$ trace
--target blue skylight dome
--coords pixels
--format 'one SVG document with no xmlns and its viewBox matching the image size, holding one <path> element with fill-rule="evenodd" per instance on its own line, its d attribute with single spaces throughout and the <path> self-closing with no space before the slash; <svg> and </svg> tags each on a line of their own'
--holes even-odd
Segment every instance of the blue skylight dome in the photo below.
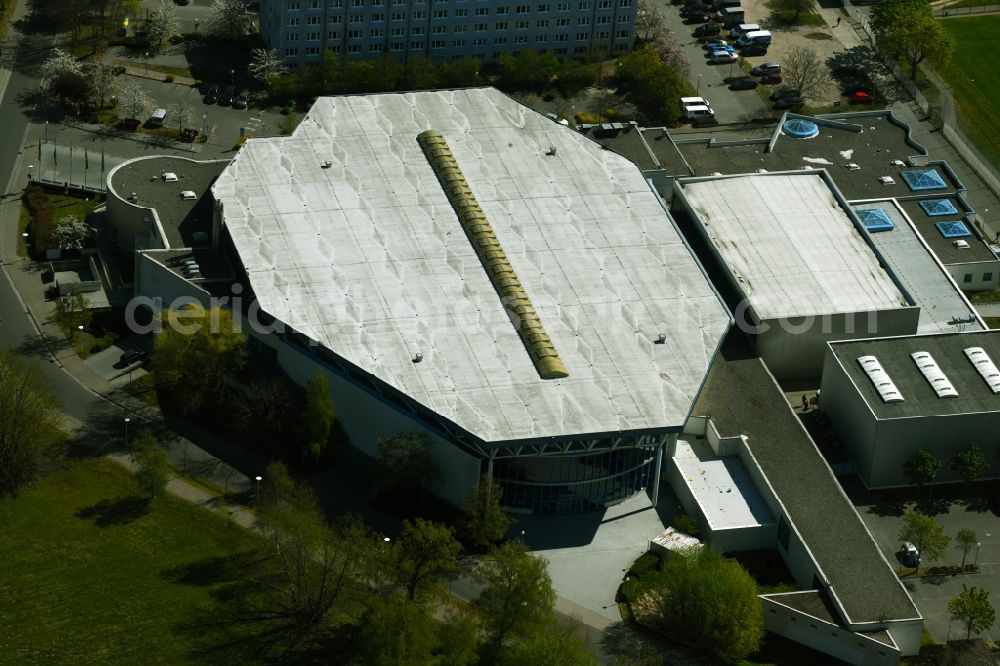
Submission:
<svg viewBox="0 0 1000 666">
<path fill-rule="evenodd" d="M 862 223 L 869 232 L 882 232 L 892 230 L 894 225 L 885 209 L 879 208 L 872 208 L 868 209 L 854 209 Z"/>
<path fill-rule="evenodd" d="M 916 191 L 936 189 L 941 189 L 949 187 L 936 169 L 923 169 L 925 170 L 904 171 L 900 174 L 911 190 Z"/>
<path fill-rule="evenodd" d="M 922 200 L 918 203 L 927 216 L 933 216 L 954 215 L 958 213 L 957 209 L 950 199 L 932 199 L 928 200 Z"/>
<path fill-rule="evenodd" d="M 790 136 L 797 138 L 811 138 L 817 136 L 819 132 L 818 125 L 811 121 L 799 118 L 793 118 L 783 123 L 782 128 L 784 132 Z"/>
<path fill-rule="evenodd" d="M 973 235 L 963 221 L 946 221 L 936 223 L 935 225 L 944 238 L 960 238 Z"/>
</svg>

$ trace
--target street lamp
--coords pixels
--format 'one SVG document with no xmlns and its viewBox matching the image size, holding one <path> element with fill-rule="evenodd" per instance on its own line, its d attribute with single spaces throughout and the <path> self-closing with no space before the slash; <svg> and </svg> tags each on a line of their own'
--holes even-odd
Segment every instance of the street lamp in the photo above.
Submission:
<svg viewBox="0 0 1000 666">
<path fill-rule="evenodd" d="M 84 326 L 82 325 L 78 325 L 77 328 L 79 332 L 80 344 L 80 353 L 82 356 L 83 348 L 83 340 L 84 332 L 83 334 Z"/>
<path fill-rule="evenodd" d="M 974 565 L 978 567 L 978 560 L 980 551 L 981 543 L 982 542 L 977 542 L 976 547 L 976 553 Z"/>
<path fill-rule="evenodd" d="M 383 540 L 386 544 L 389 544 L 391 542 L 391 538 L 389 537 L 384 537 Z"/>
<path fill-rule="evenodd" d="M 195 32 L 197 33 L 199 25 L 199 19 L 197 18 L 194 19 L 195 28 Z"/>
<path fill-rule="evenodd" d="M 47 137 L 48 131 L 49 121 L 46 120 L 44 126 L 44 142 L 47 143 L 48 141 Z"/>
<path fill-rule="evenodd" d="M 28 233 L 24 232 L 20 235 L 22 236 L 24 249 L 25 256 L 27 256 L 27 251 Z"/>
<path fill-rule="evenodd" d="M 703 75 L 699 73 L 697 76 L 697 82 L 696 95 L 700 95 L 700 86 L 701 80 Z"/>
<path fill-rule="evenodd" d="M 148 60 L 150 56 L 150 54 L 148 51 L 144 53 L 145 63 L 145 74 L 148 78 Z"/>
<path fill-rule="evenodd" d="M 235 69 L 231 69 L 231 85 L 235 86 Z"/>
<path fill-rule="evenodd" d="M 34 165 L 29 165 L 28 168 L 28 179 L 29 185 L 32 181 L 32 178 Z"/>
<path fill-rule="evenodd" d="M 262 480 L 262 476 L 255 476 L 256 484 L 256 503 L 260 504 L 259 503 L 260 497 L 260 485 Z"/>
<path fill-rule="evenodd" d="M 128 425 L 130 421 L 130 417 L 125 417 L 124 419 L 125 437 L 125 445 L 126 451 L 128 448 Z"/>
</svg>

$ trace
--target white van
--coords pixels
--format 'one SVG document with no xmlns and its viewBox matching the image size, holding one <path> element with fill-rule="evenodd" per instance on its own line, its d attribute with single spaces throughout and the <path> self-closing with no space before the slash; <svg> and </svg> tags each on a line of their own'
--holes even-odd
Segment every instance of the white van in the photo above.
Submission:
<svg viewBox="0 0 1000 666">
<path fill-rule="evenodd" d="M 149 127 L 161 127 L 163 124 L 167 113 L 166 109 L 160 108 L 156 108 L 152 113 L 147 123 Z"/>
<path fill-rule="evenodd" d="M 772 36 L 770 32 L 765 30 L 746 32 L 744 35 L 737 40 L 737 46 L 741 47 L 751 44 L 770 45 L 772 40 Z"/>
<path fill-rule="evenodd" d="M 745 20 L 745 13 L 742 7 L 729 7 L 719 10 L 716 14 L 716 19 L 723 22 L 727 26 L 733 27 L 741 23 Z"/>
<path fill-rule="evenodd" d="M 703 97 L 682 97 L 680 100 L 682 110 L 686 110 L 688 107 L 697 106 L 702 106 L 710 108 L 710 104 Z"/>
<path fill-rule="evenodd" d="M 693 105 L 685 108 L 685 119 L 695 121 L 714 118 L 714 112 L 708 105 Z"/>
<path fill-rule="evenodd" d="M 759 25 L 750 23 L 751 24 L 740 24 L 730 30 L 729 35 L 729 39 L 734 39 L 743 35 L 749 32 L 760 31 L 761 29 Z"/>
</svg>

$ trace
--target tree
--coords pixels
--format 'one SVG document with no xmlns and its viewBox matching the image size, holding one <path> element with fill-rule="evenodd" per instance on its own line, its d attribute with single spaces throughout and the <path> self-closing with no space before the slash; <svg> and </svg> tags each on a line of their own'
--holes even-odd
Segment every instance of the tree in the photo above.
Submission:
<svg viewBox="0 0 1000 666">
<path fill-rule="evenodd" d="M 829 69 L 822 61 L 814 50 L 801 47 L 795 47 L 789 53 L 785 60 L 783 68 L 783 77 L 785 82 L 798 87 L 800 98 L 814 98 L 824 94 L 831 84 L 831 77 Z"/>
<path fill-rule="evenodd" d="M 266 87 L 275 79 L 286 72 L 287 68 L 282 62 L 276 49 L 255 48 L 252 51 L 251 59 L 248 66 L 248 70 L 252 77 Z"/>
<path fill-rule="evenodd" d="M 650 121 L 671 124 L 680 118 L 680 110 L 676 100 L 682 96 L 686 85 L 679 72 L 674 68 L 663 63 L 654 45 L 647 45 L 621 58 L 618 62 L 618 75 L 628 92 L 629 98 L 647 117 Z"/>
<path fill-rule="evenodd" d="M 560 65 L 557 56 L 548 52 L 542 53 L 533 49 L 529 49 L 518 53 L 506 53 L 501 55 L 499 60 L 500 78 L 499 86 L 507 90 L 533 90 L 539 92 L 546 89 L 558 71 Z"/>
<path fill-rule="evenodd" d="M 431 455 L 431 442 L 425 434 L 414 432 L 404 432 L 394 435 L 380 438 L 377 443 L 375 459 L 394 473 L 398 478 L 411 481 L 421 488 L 432 488 L 440 483 L 443 475 Z"/>
<path fill-rule="evenodd" d="M 936 561 L 943 555 L 950 542 L 950 538 L 945 533 L 942 527 L 934 518 L 914 512 L 908 512 L 905 518 L 904 524 L 899 534 L 899 540 L 912 542 L 919 552 L 922 559 L 926 558 L 929 561 Z M 916 570 L 919 574 L 919 562 Z"/>
<path fill-rule="evenodd" d="M 119 89 L 119 99 L 121 110 L 125 117 L 134 120 L 141 116 L 147 115 L 153 109 L 153 103 L 135 79 L 131 78 L 125 78 L 120 82 Z"/>
<path fill-rule="evenodd" d="M 884 49 L 887 34 L 896 27 L 922 16 L 933 16 L 933 11 L 927 0 L 886 0 L 873 7 L 869 14 L 870 25 L 877 45 Z"/>
<path fill-rule="evenodd" d="M 168 115 L 173 117 L 177 121 L 178 127 L 178 131 L 181 133 L 190 122 L 192 115 L 192 107 L 188 102 L 184 101 L 171 106 L 169 110 Z"/>
<path fill-rule="evenodd" d="M 521 641 L 516 642 L 503 652 L 498 660 L 499 666 L 519 666 L 525 664 L 552 666 L 596 666 L 597 662 L 587 651 L 583 641 L 577 637 L 578 623 L 574 620 L 568 623 L 559 622 L 551 616 L 547 621 L 536 627 L 530 635 Z"/>
<path fill-rule="evenodd" d="M 79 73 L 67 71 L 59 74 L 49 81 L 47 89 L 51 96 L 66 105 L 78 112 L 83 107 L 87 104 L 90 94 L 89 86 L 85 78 Z"/>
<path fill-rule="evenodd" d="M 68 215 L 59 219 L 56 224 L 55 233 L 60 248 L 67 249 L 80 249 L 84 248 L 92 235 L 92 230 L 85 222 L 75 215 Z"/>
<path fill-rule="evenodd" d="M 90 101 L 97 100 L 100 106 L 103 107 L 105 99 L 113 96 L 115 92 L 116 82 L 116 77 L 113 67 L 99 63 L 90 66 L 85 70 L 84 75 L 88 85 Z"/>
<path fill-rule="evenodd" d="M 82 68 L 80 64 L 72 55 L 57 48 L 53 50 L 52 55 L 41 63 L 39 75 L 42 90 L 48 90 L 53 81 L 65 74 L 73 74 L 78 76 L 82 75 Z"/>
<path fill-rule="evenodd" d="M 434 642 L 434 622 L 428 608 L 409 599 L 390 596 L 386 597 L 376 597 L 370 601 L 362 623 L 360 652 L 364 663 L 376 666 L 394 666 L 398 664 L 417 664 L 430 663 Z"/>
<path fill-rule="evenodd" d="M 763 618 L 756 582 L 738 562 L 724 558 L 717 551 L 704 547 L 687 554 L 670 554 L 655 579 L 654 597 L 657 615 L 666 630 L 680 640 L 704 646 L 722 659 L 729 661 L 738 661 L 759 649 L 764 633 Z"/>
<path fill-rule="evenodd" d="M 149 498 L 155 498 L 158 493 L 162 492 L 166 485 L 170 475 L 171 469 L 165 452 L 160 448 L 156 439 L 150 435 L 146 435 L 134 440 L 130 457 L 130 461 L 134 468 L 134 475 L 140 489 L 148 494 Z"/>
<path fill-rule="evenodd" d="M 468 544 L 476 548 L 483 549 L 491 548 L 504 537 L 513 520 L 501 509 L 502 486 L 494 480 L 489 488 L 484 477 L 479 484 L 472 491 L 466 505 L 466 512 L 462 527 L 463 535 Z"/>
<path fill-rule="evenodd" d="M 815 0 L 777 0 L 774 4 L 770 5 L 772 9 L 782 13 L 786 15 L 790 15 L 790 19 L 787 19 L 789 23 L 798 24 L 801 14 L 810 11 L 814 4 Z"/>
<path fill-rule="evenodd" d="M 81 292 L 61 297 L 56 302 L 54 320 L 63 332 L 70 336 L 74 335 L 80 326 L 87 328 L 92 320 L 92 314 L 87 300 Z"/>
<path fill-rule="evenodd" d="M 961 476 L 967 487 L 984 471 L 990 466 L 980 448 L 974 444 L 971 444 L 962 451 L 951 460 L 950 469 Z"/>
<path fill-rule="evenodd" d="M 903 464 L 903 473 L 910 482 L 920 488 L 929 483 L 936 477 L 941 465 L 941 461 L 932 454 L 922 448 L 918 448 L 911 459 Z"/>
<path fill-rule="evenodd" d="M 325 374 L 316 371 L 309 379 L 307 383 L 306 407 L 302 419 L 306 435 L 306 440 L 303 453 L 308 456 L 314 461 L 318 461 L 325 452 L 338 421 L 338 417 L 333 405 L 329 382 Z"/>
<path fill-rule="evenodd" d="M 635 21 L 635 29 L 637 35 L 642 34 L 644 39 L 656 38 L 667 30 L 667 24 L 663 15 L 653 3 L 649 0 L 638 0 Z"/>
<path fill-rule="evenodd" d="M 989 602 L 989 591 L 974 586 L 970 588 L 963 584 L 962 592 L 950 600 L 948 608 L 951 614 L 951 620 L 957 620 L 967 629 L 966 641 L 970 638 L 973 631 L 977 633 L 988 630 L 993 626 L 995 619 L 995 610 Z"/>
<path fill-rule="evenodd" d="M 962 556 L 961 571 L 965 572 L 965 565 L 968 553 L 978 542 L 977 536 L 975 531 L 970 529 L 960 529 L 955 538 L 956 548 L 962 551 Z"/>
<path fill-rule="evenodd" d="M 145 23 L 148 38 L 154 49 L 158 49 L 162 43 L 180 33 L 180 23 L 176 9 L 173 4 L 168 4 L 161 0 L 159 7 L 150 12 Z"/>
<path fill-rule="evenodd" d="M 401 537 L 395 546 L 395 575 L 409 602 L 433 595 L 443 587 L 442 577 L 457 573 L 462 569 L 457 560 L 462 547 L 455 539 L 452 529 L 448 526 L 417 518 L 414 522 L 404 521 Z"/>
<path fill-rule="evenodd" d="M 199 304 L 187 307 L 165 310 L 159 318 L 160 328 L 154 343 L 154 357 L 157 364 L 156 383 L 166 393 L 172 396 L 174 403 L 182 414 L 190 414 L 211 406 L 224 395 L 225 381 L 243 367 L 246 359 L 246 338 L 233 318 L 230 310 L 216 307 L 207 310 Z"/>
<path fill-rule="evenodd" d="M 246 36 L 252 24 L 252 17 L 248 3 L 244 0 L 214 0 L 212 7 L 212 14 L 208 22 L 209 33 L 221 38 L 236 41 Z"/>
<path fill-rule="evenodd" d="M 550 618 L 555 602 L 555 595 L 547 569 L 547 562 L 528 553 L 522 543 L 512 541 L 504 544 L 490 552 L 473 574 L 473 579 L 485 587 L 473 603 L 480 615 L 482 631 L 486 634 L 486 652 L 495 658 L 500 655 L 509 639 L 529 637 L 535 628 Z"/>
<path fill-rule="evenodd" d="M 43 460 L 54 453 L 59 437 L 59 407 L 54 396 L 54 390 L 47 377 L 36 364 L 16 356 L 10 351 L 0 348 L 0 495 L 18 496 L 19 491 L 34 481 Z"/>
<path fill-rule="evenodd" d="M 920 15 L 913 18 L 910 22 L 894 26 L 885 37 L 886 44 L 891 52 L 900 53 L 910 66 L 911 81 L 916 79 L 917 66 L 926 60 L 939 69 L 950 61 L 954 48 L 954 39 L 933 15 Z"/>
</svg>

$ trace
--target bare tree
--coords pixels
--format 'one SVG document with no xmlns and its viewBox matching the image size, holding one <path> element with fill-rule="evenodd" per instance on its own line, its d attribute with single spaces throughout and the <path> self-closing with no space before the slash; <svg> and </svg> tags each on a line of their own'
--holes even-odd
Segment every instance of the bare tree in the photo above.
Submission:
<svg viewBox="0 0 1000 666">
<path fill-rule="evenodd" d="M 248 68 L 252 77 L 264 85 L 268 85 L 271 81 L 287 71 L 287 67 L 282 62 L 276 49 L 257 48 L 252 50 L 252 56 Z"/>
<path fill-rule="evenodd" d="M 663 16 L 651 0 L 638 0 L 635 22 L 636 30 L 636 35 L 642 35 L 643 39 L 655 38 L 659 36 L 667 30 L 667 25 Z"/>
<path fill-rule="evenodd" d="M 830 71 L 814 50 L 802 47 L 794 47 L 785 59 L 783 70 L 783 78 L 785 83 L 798 87 L 800 98 L 814 98 L 822 95 L 832 82 Z"/>
<path fill-rule="evenodd" d="M 209 20 L 209 32 L 219 37 L 232 40 L 239 40 L 246 36 L 252 23 L 252 15 L 246 0 L 215 0 L 212 6 L 212 14 Z"/>
<path fill-rule="evenodd" d="M 192 115 L 192 109 L 190 104 L 186 100 L 170 107 L 169 115 L 175 118 L 178 124 L 178 131 L 182 132 L 191 119 Z"/>
<path fill-rule="evenodd" d="M 152 101 L 134 78 L 126 78 L 121 83 L 119 91 L 119 98 L 122 112 L 124 116 L 133 120 L 148 113 L 152 109 L 153 105 Z"/>
</svg>

